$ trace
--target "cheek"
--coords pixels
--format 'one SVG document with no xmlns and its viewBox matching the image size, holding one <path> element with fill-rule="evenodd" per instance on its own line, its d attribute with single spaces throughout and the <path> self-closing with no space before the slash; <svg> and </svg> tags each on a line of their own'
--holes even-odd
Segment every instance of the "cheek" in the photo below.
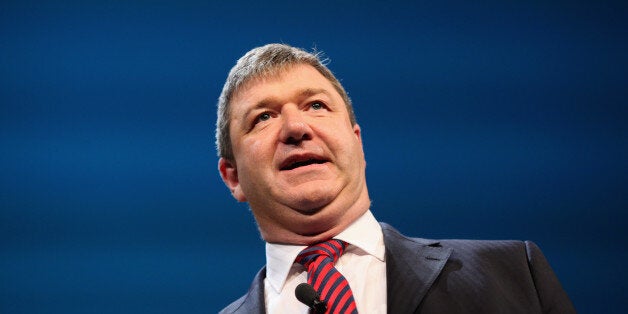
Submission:
<svg viewBox="0 0 628 314">
<path fill-rule="evenodd" d="M 334 146 L 343 151 L 352 151 L 357 148 L 355 146 L 360 146 L 360 142 L 353 130 L 344 127 L 340 128 L 336 126 L 335 128 L 329 128 L 329 131 L 326 131 L 327 134 L 326 139 Z"/>
<path fill-rule="evenodd" d="M 265 142 L 263 138 L 256 137 L 243 140 L 240 148 L 241 156 L 245 156 L 246 160 L 247 166 L 253 169 L 258 169 L 263 164 L 269 162 L 268 159 L 272 157 L 272 152 L 270 152 L 269 145 Z"/>
<path fill-rule="evenodd" d="M 243 142 L 245 148 L 249 154 L 254 157 L 258 157 L 263 153 L 264 149 L 264 145 L 263 140 L 257 139 L 251 139 Z"/>
<path fill-rule="evenodd" d="M 347 132 L 343 131 L 342 137 L 336 137 L 332 139 L 334 142 L 333 144 L 336 150 L 341 156 L 340 156 L 349 166 L 353 166 L 358 167 L 360 166 L 364 158 L 363 152 L 361 144 L 359 140 L 353 132 Z"/>
</svg>

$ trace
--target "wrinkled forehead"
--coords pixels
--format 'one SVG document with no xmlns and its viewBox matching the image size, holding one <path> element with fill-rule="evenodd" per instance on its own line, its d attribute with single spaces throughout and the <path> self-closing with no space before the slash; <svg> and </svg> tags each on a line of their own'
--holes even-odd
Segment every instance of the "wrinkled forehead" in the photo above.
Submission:
<svg viewBox="0 0 628 314">
<path fill-rule="evenodd" d="M 231 96 L 232 101 L 237 98 L 239 94 L 241 94 L 252 87 L 252 86 L 267 83 L 271 81 L 275 81 L 288 72 L 293 69 L 301 65 L 309 65 L 304 63 L 298 63 L 294 64 L 285 64 L 279 65 L 266 69 L 259 73 L 254 74 L 248 77 L 244 78 L 234 90 Z"/>
<path fill-rule="evenodd" d="M 297 76 L 285 82 L 286 84 L 295 83 L 301 83 L 301 88 L 311 88 L 313 87 L 324 88 L 330 92 L 336 94 L 337 92 L 332 83 L 321 73 L 314 67 L 305 63 L 297 63 L 274 68 L 274 70 L 270 71 L 251 77 L 247 80 L 242 82 L 232 95 L 230 103 L 230 111 L 233 112 L 235 107 L 239 107 L 245 103 L 256 102 L 251 98 L 254 94 L 256 98 L 263 98 L 270 95 L 266 95 L 265 88 L 278 82 L 291 75 L 295 72 Z M 275 86 L 268 90 L 268 94 L 278 91 L 276 84 Z M 299 78 L 300 75 L 310 75 L 311 79 L 304 80 Z M 283 88 L 278 89 L 283 92 Z"/>
</svg>

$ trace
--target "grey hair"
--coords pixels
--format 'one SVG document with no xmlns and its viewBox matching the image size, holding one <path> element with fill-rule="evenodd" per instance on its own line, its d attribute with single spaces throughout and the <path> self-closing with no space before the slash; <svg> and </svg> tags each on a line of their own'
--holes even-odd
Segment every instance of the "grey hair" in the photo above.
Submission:
<svg viewBox="0 0 628 314">
<path fill-rule="evenodd" d="M 244 84 L 258 78 L 268 78 L 276 75 L 290 66 L 301 64 L 311 65 L 321 74 L 330 81 L 345 103 L 352 126 L 356 124 L 356 120 L 351 101 L 341 84 L 325 64 L 327 60 L 320 58 L 321 54 L 317 52 L 310 53 L 302 49 L 283 44 L 268 44 L 263 46 L 252 49 L 239 59 L 234 67 L 230 71 L 218 100 L 216 128 L 216 146 L 219 157 L 234 161 L 230 132 L 230 103 L 233 97 Z"/>
</svg>

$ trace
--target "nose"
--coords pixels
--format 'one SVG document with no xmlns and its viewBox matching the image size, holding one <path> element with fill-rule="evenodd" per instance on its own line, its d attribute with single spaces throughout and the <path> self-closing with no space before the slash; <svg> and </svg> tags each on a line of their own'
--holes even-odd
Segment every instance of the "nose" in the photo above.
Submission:
<svg viewBox="0 0 628 314">
<path fill-rule="evenodd" d="M 290 108 L 285 108 L 281 114 L 282 118 L 282 126 L 280 135 L 280 139 L 283 143 L 295 145 L 300 143 L 303 141 L 312 139 L 313 132 L 306 120 L 304 118 L 302 111 L 295 107 L 288 107 Z"/>
</svg>

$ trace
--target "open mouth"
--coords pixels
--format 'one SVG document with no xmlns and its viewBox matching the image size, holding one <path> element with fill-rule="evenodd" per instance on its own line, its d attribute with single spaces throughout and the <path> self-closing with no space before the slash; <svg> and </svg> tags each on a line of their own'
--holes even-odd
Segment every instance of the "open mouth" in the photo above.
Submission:
<svg viewBox="0 0 628 314">
<path fill-rule="evenodd" d="M 310 159 L 303 160 L 299 160 L 289 161 L 285 163 L 286 164 L 279 169 L 281 170 L 292 170 L 297 168 L 306 166 L 314 164 L 323 164 L 327 162 L 327 160 L 322 159 L 308 158 Z"/>
</svg>

